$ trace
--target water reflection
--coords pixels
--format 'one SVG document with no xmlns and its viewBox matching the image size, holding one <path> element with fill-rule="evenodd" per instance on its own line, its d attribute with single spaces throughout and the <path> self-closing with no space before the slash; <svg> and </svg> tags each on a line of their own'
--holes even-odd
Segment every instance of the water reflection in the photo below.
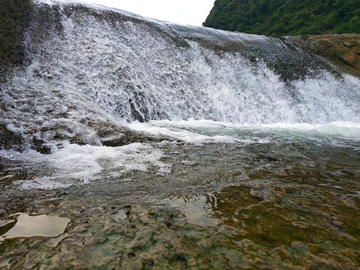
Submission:
<svg viewBox="0 0 360 270">
<path fill-rule="evenodd" d="M 216 218 L 209 216 L 215 213 L 212 210 L 213 204 L 217 205 L 216 204 L 216 198 L 213 194 L 209 194 L 203 195 L 199 194 L 197 195 L 184 195 L 183 197 L 179 198 L 168 199 L 164 200 L 166 204 L 181 211 L 186 217 L 187 223 L 203 226 L 214 226 L 218 225 L 220 221 Z"/>
<path fill-rule="evenodd" d="M 41 216 L 30 216 L 25 213 L 20 213 L 18 217 L 17 216 L 17 221 L 14 227 L 13 227 L 7 232 L 3 236 L 3 238 L 8 239 L 33 237 L 37 236 L 46 237 L 54 237 L 58 236 L 63 233 L 70 220 L 69 218 L 64 218 L 53 216 L 39 215 Z"/>
</svg>

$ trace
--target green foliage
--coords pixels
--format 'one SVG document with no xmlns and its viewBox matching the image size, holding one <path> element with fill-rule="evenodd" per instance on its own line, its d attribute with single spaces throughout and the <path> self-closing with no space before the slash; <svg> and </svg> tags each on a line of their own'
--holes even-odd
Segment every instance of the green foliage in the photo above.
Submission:
<svg viewBox="0 0 360 270">
<path fill-rule="evenodd" d="M 219 29 L 272 36 L 296 35 L 305 34 L 321 34 L 360 33 L 360 0 L 253 0 L 216 0 L 214 6 L 203 25 L 205 26 Z"/>
<path fill-rule="evenodd" d="M 8 65 L 15 64 L 20 60 L 21 43 L 23 30 L 25 26 L 25 18 L 27 13 L 29 9 L 29 0 L 0 0 L 0 68 Z"/>
</svg>

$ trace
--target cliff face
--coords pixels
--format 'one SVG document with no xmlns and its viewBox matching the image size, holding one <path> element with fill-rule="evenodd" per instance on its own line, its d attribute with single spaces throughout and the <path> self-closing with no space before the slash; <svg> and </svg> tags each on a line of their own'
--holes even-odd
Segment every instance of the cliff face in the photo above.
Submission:
<svg viewBox="0 0 360 270">
<path fill-rule="evenodd" d="M 291 37 L 289 38 L 299 46 L 312 52 L 329 60 L 334 64 L 341 68 L 345 71 L 351 74 L 360 78 L 360 34 L 329 34 L 325 35 L 312 35 L 308 36 L 304 35 L 295 37 Z"/>
</svg>

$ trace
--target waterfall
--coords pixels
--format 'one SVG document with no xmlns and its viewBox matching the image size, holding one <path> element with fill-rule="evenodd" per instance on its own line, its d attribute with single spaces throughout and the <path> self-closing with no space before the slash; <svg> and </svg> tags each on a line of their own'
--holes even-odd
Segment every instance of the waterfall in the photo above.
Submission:
<svg viewBox="0 0 360 270">
<path fill-rule="evenodd" d="M 146 122 L 153 120 L 186 120 L 190 119 L 209 120 L 237 124 L 259 124 L 292 123 L 324 124 L 336 121 L 359 122 L 360 94 L 359 79 L 343 74 L 328 63 L 292 44 L 290 40 L 222 31 L 200 27 L 183 26 L 144 18 L 124 11 L 97 6 L 37 1 L 33 3 L 29 25 L 25 34 L 25 64 L 16 67 L 1 86 L 1 103 L 2 125 L 15 134 L 19 134 L 28 141 L 52 142 L 79 136 L 88 144 L 100 144 L 96 126 L 110 122 L 121 126 L 135 121 Z"/>
</svg>

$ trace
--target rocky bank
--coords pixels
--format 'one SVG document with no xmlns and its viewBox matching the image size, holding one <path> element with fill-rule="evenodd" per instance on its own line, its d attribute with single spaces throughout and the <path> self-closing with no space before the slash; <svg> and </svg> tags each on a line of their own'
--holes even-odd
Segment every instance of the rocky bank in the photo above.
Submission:
<svg viewBox="0 0 360 270">
<path fill-rule="evenodd" d="M 360 78 L 360 34 L 327 34 L 325 35 L 306 35 L 291 37 L 289 38 L 296 44 L 301 47 L 329 60 L 344 71 Z"/>
</svg>

